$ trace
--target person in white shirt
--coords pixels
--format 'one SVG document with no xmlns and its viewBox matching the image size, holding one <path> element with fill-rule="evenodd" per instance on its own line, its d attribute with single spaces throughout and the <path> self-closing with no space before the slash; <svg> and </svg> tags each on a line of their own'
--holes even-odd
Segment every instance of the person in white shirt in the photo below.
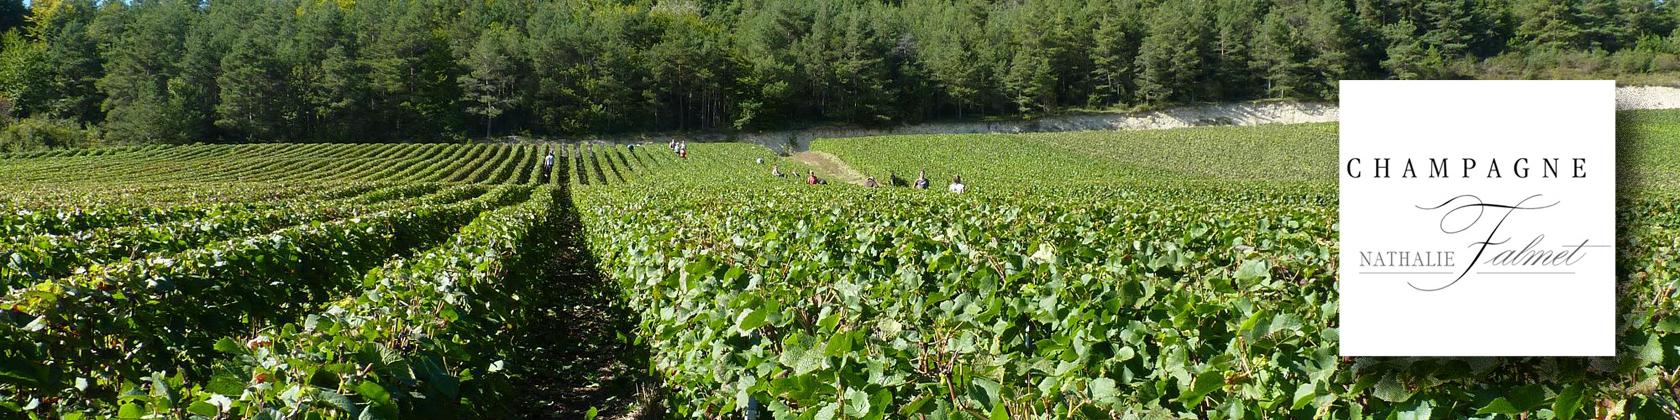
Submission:
<svg viewBox="0 0 1680 420">
<path fill-rule="evenodd" d="M 948 188 L 950 192 L 959 194 L 966 192 L 966 187 L 961 180 L 960 176 L 954 176 L 952 181 Z"/>
<path fill-rule="evenodd" d="M 552 147 L 550 147 L 543 162 L 544 169 L 543 174 L 543 180 L 546 181 L 552 171 L 554 164 L 554 159 L 555 159 Z"/>
</svg>

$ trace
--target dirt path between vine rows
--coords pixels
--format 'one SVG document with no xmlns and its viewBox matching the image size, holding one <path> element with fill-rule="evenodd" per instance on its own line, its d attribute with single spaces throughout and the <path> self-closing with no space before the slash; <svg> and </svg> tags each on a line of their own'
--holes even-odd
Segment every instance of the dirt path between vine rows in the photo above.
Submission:
<svg viewBox="0 0 1680 420">
<path fill-rule="evenodd" d="M 851 167 L 838 157 L 825 152 L 815 151 L 805 151 L 790 155 L 789 158 L 816 169 L 820 173 L 832 179 L 856 185 L 863 185 L 867 176 Z"/>
<path fill-rule="evenodd" d="M 592 409 L 600 419 L 659 419 L 664 410 L 659 405 L 657 380 L 647 374 L 650 352 L 646 344 L 633 342 L 637 326 L 636 316 L 623 299 L 617 284 L 601 273 L 568 191 L 567 204 L 557 226 L 544 227 L 563 232 L 543 280 L 545 286 L 538 296 L 527 297 L 527 302 L 542 302 L 534 321 L 523 328 L 514 344 L 517 357 L 507 361 L 515 378 L 513 412 L 520 418 L 543 419 L 585 419 Z"/>
</svg>

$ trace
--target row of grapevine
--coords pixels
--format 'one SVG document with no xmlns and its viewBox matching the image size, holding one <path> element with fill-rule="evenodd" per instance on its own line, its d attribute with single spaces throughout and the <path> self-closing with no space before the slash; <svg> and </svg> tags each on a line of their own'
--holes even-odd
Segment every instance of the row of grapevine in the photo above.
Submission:
<svg viewBox="0 0 1680 420">
<path fill-rule="evenodd" d="M 364 274 L 357 288 L 344 298 L 319 306 L 306 316 L 275 324 L 254 334 L 235 331 L 212 342 L 214 353 L 204 355 L 205 374 L 155 372 L 138 379 L 115 407 L 95 407 L 95 412 L 134 416 L 150 414 L 178 417 L 187 415 L 251 417 L 332 416 L 356 418 L 465 417 L 508 414 L 494 401 L 509 397 L 508 378 L 502 367 L 509 325 L 515 325 L 542 307 L 523 305 L 520 299 L 540 296 L 541 280 L 551 268 L 541 265 L 558 252 L 557 225 L 564 212 L 564 192 L 552 185 L 533 190 L 528 201 L 484 213 L 454 234 L 453 238 L 411 258 L 393 260 Z"/>
<path fill-rule="evenodd" d="M 892 175 L 911 180 L 922 170 L 936 183 L 943 183 L 958 175 L 978 186 L 1097 184 L 1140 181 L 1154 183 L 1170 180 L 1211 180 L 1222 182 L 1256 179 L 1268 183 L 1334 180 L 1336 124 L 1303 124 L 1250 127 L 1207 127 L 1115 133 L 1101 132 L 1043 133 L 1008 135 L 980 135 L 968 134 L 895 136 L 816 140 L 811 148 L 836 155 L 859 170 L 884 181 Z"/>
<path fill-rule="evenodd" d="M 670 415 L 711 418 L 736 416 L 757 403 L 777 417 L 940 418 L 1198 417 L 1205 418 L 1537 417 L 1667 417 L 1680 405 L 1680 267 L 1664 256 L 1680 251 L 1680 218 L 1670 162 L 1672 115 L 1657 113 L 1627 124 L 1618 157 L 1630 179 L 1618 205 L 1619 357 L 1607 359 L 1345 359 L 1336 357 L 1336 195 L 1331 172 L 1334 124 L 1146 132 L 884 137 L 814 143 L 877 179 L 926 169 L 937 184 L 960 174 L 976 187 L 966 194 L 806 185 L 796 177 L 771 177 L 770 164 L 798 173 L 800 164 L 750 144 L 691 144 L 686 159 L 665 148 L 596 143 L 157 146 L 0 155 L 0 312 L 0 416 L 358 418 L 516 416 L 515 338 L 556 306 L 553 281 L 593 268 L 605 275 L 640 323 L 622 339 L 644 345 Z"/>
<path fill-rule="evenodd" d="M 516 325 L 542 307 L 522 304 L 521 298 L 539 296 L 540 280 L 552 268 L 541 265 L 557 251 L 556 224 L 565 204 L 560 189 L 550 186 L 537 189 L 526 203 L 483 214 L 451 240 L 410 259 L 392 261 L 365 274 L 360 291 L 307 317 L 305 322 L 288 324 L 255 337 L 239 336 L 221 339 L 216 348 L 223 353 L 213 365 L 261 376 L 257 392 L 244 392 L 247 388 L 217 389 L 217 378 L 211 378 L 207 387 L 197 388 L 174 401 L 146 400 L 139 408 L 152 411 L 210 398 L 215 394 L 240 395 L 228 410 L 237 416 L 281 415 L 303 411 L 355 417 L 365 412 L 383 418 L 480 416 L 506 409 L 490 403 L 506 396 L 506 380 L 500 364 L 509 339 L 507 325 Z M 231 377 L 220 382 L 244 383 L 243 377 Z M 368 364 L 342 365 L 351 359 Z M 298 395 L 301 389 L 310 389 L 313 395 Z"/>
<path fill-rule="evenodd" d="M 276 187 L 227 186 L 216 188 L 197 186 L 181 188 L 139 188 L 135 191 L 119 190 L 61 190 L 46 192 L 33 189 L 14 191 L 0 214 L 0 233 L 17 242 L 21 236 L 36 234 L 68 235 L 83 230 L 114 227 L 144 223 L 166 223 L 200 218 L 209 214 L 257 205 L 268 205 L 294 197 L 309 196 L 325 199 L 358 194 L 372 188 L 375 184 L 358 183 L 324 189 L 316 186 Z"/>
<path fill-rule="evenodd" d="M 113 155 L 127 153 L 148 151 L 166 147 L 166 145 L 150 145 L 148 146 L 125 146 L 102 148 L 74 149 L 57 149 L 22 152 L 12 152 L 0 153 L 0 158 L 11 158 L 15 159 L 22 158 L 55 157 L 94 156 Z"/>
<path fill-rule="evenodd" d="M 155 371 L 192 371 L 208 353 L 214 338 L 249 329 L 255 323 L 285 321 L 351 285 L 355 274 L 391 256 L 441 240 L 482 211 L 523 200 L 528 191 L 522 187 L 501 187 L 482 196 L 459 202 L 447 202 L 460 195 L 438 197 L 437 202 L 327 223 L 313 222 L 247 238 L 237 238 L 174 254 L 88 267 L 71 276 L 42 282 L 6 295 L 3 306 L 14 308 L 8 317 L 29 318 L 28 322 L 0 337 L 0 348 L 29 350 L 6 364 L 21 371 L 32 392 L 49 393 L 80 378 L 93 390 L 115 393 L 120 385 Z"/>
<path fill-rule="evenodd" d="M 156 147 L 132 150 L 119 160 L 105 153 L 9 156 L 0 172 L 20 181 L 0 188 L 11 192 L 0 203 L 9 222 L 0 250 L 0 278 L 7 291 L 0 301 L 0 378 L 0 409 L 49 416 L 215 415 L 236 412 L 246 416 L 313 411 L 323 414 L 456 413 L 469 416 L 501 411 L 508 384 L 499 364 L 506 323 L 540 309 L 540 278 L 563 268 L 543 265 L 558 248 L 553 242 L 574 155 L 597 184 L 630 182 L 656 158 L 640 156 L 630 146 L 530 145 L 260 145 Z M 332 369 L 335 360 L 364 359 L 377 353 L 387 369 Z M 542 158 L 555 149 L 558 166 L 546 173 Z M 546 184 L 540 190 L 494 184 Z M 459 337 L 448 341 L 419 340 L 441 334 Z M 418 300 L 407 306 L 391 299 L 401 296 Z"/>
<path fill-rule="evenodd" d="M 247 145 L 214 145 L 97 149 L 104 152 L 70 153 L 34 153 L 2 158 L 6 165 L 0 165 L 0 177 L 30 184 L 46 182 L 59 183 L 91 182 L 133 184 L 175 182 L 214 182 L 315 183 L 333 181 L 348 182 L 459 182 L 501 184 L 508 183 L 535 183 L 543 176 L 526 170 L 540 171 L 543 154 L 538 144 L 387 144 L 367 145 L 345 144 L 251 144 Z"/>
<path fill-rule="evenodd" d="M 690 159 L 644 178 L 645 188 L 581 188 L 574 193 L 602 265 L 642 317 L 638 335 L 649 344 L 672 411 L 690 417 L 731 416 L 755 400 L 779 416 L 1060 418 L 1075 417 L 1327 418 L 1516 416 L 1669 418 L 1677 405 L 1680 367 L 1680 267 L 1664 256 L 1680 250 L 1680 195 L 1650 183 L 1624 193 L 1619 208 L 1621 356 L 1613 359 L 1344 359 L 1336 356 L 1336 196 L 1331 177 L 1320 171 L 1326 126 L 1308 125 L 1245 131 L 1232 148 L 1213 147 L 1217 133 L 1179 133 L 1185 146 L 1133 144 L 1121 134 L 1088 133 L 1061 137 L 968 136 L 866 139 L 862 144 L 818 141 L 866 171 L 906 171 L 928 164 L 931 175 L 961 174 L 986 186 L 963 195 L 796 185 L 769 176 L 753 159 L 765 152 L 743 145 L 694 145 Z M 1261 152 L 1245 151 L 1270 138 L 1308 149 L 1219 176 L 1198 167 Z M 1158 148 L 1122 158 L 1080 140 Z M 1090 179 L 1056 178 L 1057 174 L 1082 174 Z M 1084 159 L 1085 167 L 1058 166 Z"/>
<path fill-rule="evenodd" d="M 433 197 L 418 197 L 439 190 L 438 184 L 411 184 L 389 187 L 352 197 L 314 201 L 300 200 L 279 204 L 256 204 L 243 208 L 222 208 L 190 220 L 152 223 L 83 230 L 71 235 L 44 234 L 10 240 L 0 246 L 0 253 L 16 260 L 0 268 L 0 285 L 19 286 L 22 279 L 50 279 L 69 275 L 73 269 L 84 268 L 93 263 L 113 262 L 122 258 L 145 259 L 155 254 L 179 252 L 219 240 L 269 232 L 287 226 L 316 222 L 323 222 L 435 202 L 454 202 L 480 192 L 470 188 L 452 188 Z"/>
<path fill-rule="evenodd" d="M 655 147 L 651 148 L 644 145 L 629 145 L 598 143 L 579 143 L 563 147 L 573 167 L 572 172 L 568 174 L 574 185 L 611 185 L 633 183 L 653 175 L 657 165 L 679 160 L 669 149 Z"/>
<path fill-rule="evenodd" d="M 334 416 L 371 418 L 509 415 L 510 377 L 502 368 L 514 327 L 545 306 L 545 280 L 568 268 L 548 264 L 564 249 L 556 238 L 575 225 L 565 190 L 571 179 L 565 144 L 419 145 L 262 144 L 217 146 L 160 146 L 0 155 L 0 191 L 0 290 L 0 412 L 40 417 Z M 549 149 L 557 156 L 552 172 L 542 163 Z"/>
</svg>

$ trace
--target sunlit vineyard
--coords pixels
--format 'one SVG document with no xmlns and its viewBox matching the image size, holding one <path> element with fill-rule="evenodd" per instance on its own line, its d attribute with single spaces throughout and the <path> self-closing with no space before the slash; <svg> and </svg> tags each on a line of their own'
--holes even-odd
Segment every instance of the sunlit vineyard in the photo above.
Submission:
<svg viewBox="0 0 1680 420">
<path fill-rule="evenodd" d="M 455 417 L 505 414 L 512 382 L 504 366 L 520 328 L 553 299 L 543 282 L 563 269 L 550 264 L 563 253 L 561 237 L 578 233 L 566 193 L 568 184 L 620 182 L 654 160 L 621 147 L 555 145 L 309 145 L 266 145 L 145 147 L 16 154 L 0 158 L 1 190 L 0 284 L 8 290 L 0 302 L 0 409 L 39 416 L 293 417 L 306 414 L 393 417 L 403 412 Z M 600 157 L 614 180 L 572 178 L 565 161 Z M 554 172 L 543 172 L 542 157 L 553 146 L 558 157 Z"/>
<path fill-rule="evenodd" d="M 1210 128 L 1151 132 L 900 136 L 816 141 L 812 148 L 834 154 L 871 177 L 912 179 L 922 169 L 935 181 L 933 190 L 789 185 L 751 162 L 751 151 L 695 145 L 695 156 L 733 157 L 694 165 L 676 179 L 630 188 L 586 188 L 574 193 L 605 271 L 617 278 L 641 317 L 641 330 L 674 411 L 685 416 L 709 417 L 742 411 L 755 402 L 778 415 L 875 418 L 1049 418 L 1114 416 L 1232 418 L 1674 417 L 1680 397 L 1680 327 L 1675 253 L 1680 247 L 1680 210 L 1673 163 L 1680 153 L 1673 111 L 1624 114 L 1621 154 L 1619 344 L 1616 358 L 1337 358 L 1334 125 Z M 970 193 L 956 196 L 939 189 L 955 174 L 968 180 Z"/>
<path fill-rule="evenodd" d="M 955 174 L 979 184 L 995 186 L 1084 184 L 1145 181 L 1151 183 L 1185 180 L 1259 180 L 1267 183 L 1335 180 L 1336 136 L 1335 124 L 1305 124 L 1295 125 L 1244 127 L 1209 127 L 1131 132 L 1121 136 L 1087 133 L 1040 133 L 1009 135 L 922 135 L 816 140 L 811 147 L 840 156 L 855 167 L 878 177 L 891 173 L 914 178 L 919 171 L 926 170 L 930 179 L 946 183 Z"/>
<path fill-rule="evenodd" d="M 552 312 L 574 304 L 564 284 L 597 278 L 603 288 L 588 292 L 631 314 L 631 323 L 599 339 L 632 348 L 661 408 L 678 417 L 735 417 L 757 408 L 782 418 L 1108 418 L 1671 417 L 1680 412 L 1680 329 L 1675 252 L 1680 250 L 1680 135 L 1680 112 L 1623 113 L 1619 221 L 1619 352 L 1616 358 L 1337 358 L 1335 125 L 1305 125 L 1128 132 L 888 137 L 820 140 L 812 145 L 883 181 L 928 170 L 934 189 L 805 184 L 796 176 L 772 177 L 771 164 L 791 173 L 810 169 L 750 143 L 690 144 L 686 160 L 660 144 L 328 145 L 155 146 L 0 155 L 0 285 L 0 412 L 46 417 L 470 417 L 515 416 L 533 372 L 570 378 L 589 374 L 544 372 L 529 350 L 532 328 L 568 321 Z M 963 175 L 971 190 L 958 196 L 942 190 L 952 175 Z M 540 161 L 551 147 L 558 165 L 545 173 Z"/>
</svg>

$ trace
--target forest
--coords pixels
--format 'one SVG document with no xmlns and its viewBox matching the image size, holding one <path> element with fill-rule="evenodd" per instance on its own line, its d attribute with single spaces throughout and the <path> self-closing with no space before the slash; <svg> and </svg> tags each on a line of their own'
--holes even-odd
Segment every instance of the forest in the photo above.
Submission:
<svg viewBox="0 0 1680 420">
<path fill-rule="evenodd" d="M 1611 78 L 1661 81 L 1680 73 L 1680 41 L 1675 32 L 1680 9 L 1661 0 L 908 0 L 541 1 L 529 0 L 33 0 L 0 0 L 0 151 L 99 144 L 445 141 L 510 135 L 571 136 L 634 132 L 758 130 L 820 124 L 889 125 L 931 120 L 1030 117 L 1061 112 L 1147 108 L 1197 102 L 1271 99 L 1334 100 L 1338 79 L 1408 79 Z"/>
</svg>

